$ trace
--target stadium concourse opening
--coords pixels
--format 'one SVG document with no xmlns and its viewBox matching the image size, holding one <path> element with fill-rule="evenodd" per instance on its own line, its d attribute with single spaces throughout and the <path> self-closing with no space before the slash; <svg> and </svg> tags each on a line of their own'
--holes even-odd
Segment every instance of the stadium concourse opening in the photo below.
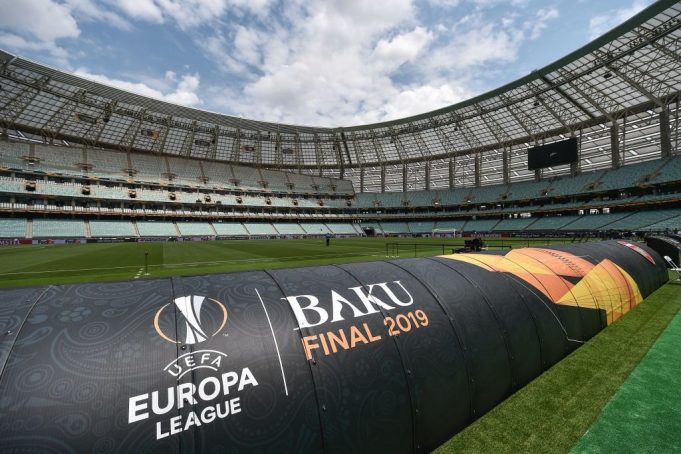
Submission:
<svg viewBox="0 0 681 454">
<path fill-rule="evenodd" d="M 681 1 L 659 0 L 581 48 L 509 84 L 441 109 L 380 123 L 330 127 L 315 127 L 239 118 L 146 97 L 0 50 L 0 337 L 0 452 L 425 452 L 436 448 L 514 394 L 529 392 L 525 386 L 576 351 L 590 357 L 623 359 L 615 387 L 606 370 L 596 378 L 610 388 L 594 387 L 600 411 L 644 354 L 638 335 L 650 346 L 679 308 L 642 302 L 657 289 L 675 301 L 679 287 L 667 286 L 668 267 L 679 268 L 681 220 L 681 154 L 679 150 L 681 83 Z M 644 378 L 672 349 L 676 322 L 639 371 Z M 551 428 L 536 431 L 547 447 L 577 424 L 553 421 Z M 595 428 L 598 433 L 624 408 L 619 396 Z M 619 332 L 618 340 L 596 355 L 597 341 Z M 583 433 L 595 419 L 572 414 Z M 618 396 L 641 391 L 634 376 Z M 554 413 L 562 415 L 567 403 L 550 399 Z M 560 449 L 570 450 L 576 443 L 573 432 Z M 565 377 L 557 381 L 578 396 Z M 505 439 L 492 430 L 481 438 Z M 547 393 L 528 402 L 547 402 Z"/>
</svg>

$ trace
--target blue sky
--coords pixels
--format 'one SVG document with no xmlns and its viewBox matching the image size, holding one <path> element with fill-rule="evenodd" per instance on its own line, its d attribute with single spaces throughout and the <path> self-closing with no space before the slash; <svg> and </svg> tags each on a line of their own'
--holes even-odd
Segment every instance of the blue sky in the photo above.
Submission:
<svg viewBox="0 0 681 454">
<path fill-rule="evenodd" d="M 476 95 L 523 76 L 573 51 L 654 2 L 647 0 L 351 0 L 340 1 L 288 0 L 0 0 L 0 48 L 98 81 L 171 102 L 252 119 L 318 126 L 345 126 L 389 120 L 436 109 Z"/>
</svg>

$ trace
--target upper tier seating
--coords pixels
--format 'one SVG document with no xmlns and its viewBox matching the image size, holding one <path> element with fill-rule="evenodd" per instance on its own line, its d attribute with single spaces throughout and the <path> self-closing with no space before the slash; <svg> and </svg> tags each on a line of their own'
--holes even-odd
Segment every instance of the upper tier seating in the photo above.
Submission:
<svg viewBox="0 0 681 454">
<path fill-rule="evenodd" d="M 661 165 L 660 159 L 646 162 L 623 166 L 616 170 L 610 170 L 601 178 L 600 183 L 599 190 L 613 190 L 625 187 L 635 187 L 644 180 L 646 176 L 654 175 Z"/>
<path fill-rule="evenodd" d="M 87 174 L 100 178 L 115 179 L 127 179 L 129 178 L 124 169 L 128 169 L 127 153 L 106 150 L 86 149 L 87 163 L 91 167 Z"/>
<path fill-rule="evenodd" d="M 196 160 L 183 159 L 174 157 L 168 157 L 167 160 L 169 165 L 170 173 L 174 175 L 173 183 L 195 186 L 200 185 L 203 177 L 203 175 L 200 164 L 200 161 Z"/>
<path fill-rule="evenodd" d="M 526 181 L 516 182 L 509 185 L 506 195 L 506 200 L 529 200 L 539 198 L 545 196 L 546 190 L 549 186 L 548 181 L 538 181 Z"/>
<path fill-rule="evenodd" d="M 219 162 L 204 162 L 202 166 L 204 176 L 208 178 L 208 186 L 227 188 L 232 188 L 235 186 L 229 181 L 235 178 L 234 177 L 231 165 Z"/>
<path fill-rule="evenodd" d="M 162 157 L 137 153 L 130 153 L 130 160 L 133 168 L 136 172 L 133 178 L 138 181 L 160 182 L 161 180 L 168 181 L 167 175 L 168 173 L 167 167 L 165 161 Z"/>
<path fill-rule="evenodd" d="M 380 206 L 385 208 L 392 207 L 403 207 L 403 202 L 406 198 L 404 193 L 398 192 L 388 192 L 384 193 L 376 193 L 376 200 L 380 201 Z"/>
<path fill-rule="evenodd" d="M 589 192 L 593 190 L 588 187 L 593 186 L 594 190 L 598 188 L 597 182 L 606 171 L 598 170 L 599 171 L 586 172 L 576 175 L 573 177 L 564 176 L 552 181 L 550 186 L 549 195 L 553 197 L 560 196 L 566 196 L 576 194 Z"/>
<path fill-rule="evenodd" d="M 37 161 L 33 168 L 47 173 L 56 173 L 70 175 L 82 175 L 83 171 L 80 169 L 79 164 L 83 164 L 84 162 L 82 149 L 65 147 L 56 147 L 50 146 L 34 145 L 34 156 Z"/>
<path fill-rule="evenodd" d="M 238 187 L 246 189 L 247 188 L 254 190 L 262 190 L 263 188 L 262 183 L 261 185 L 262 178 L 257 168 L 233 165 L 232 167 L 235 178 L 239 180 Z"/>
<path fill-rule="evenodd" d="M 681 180 L 681 155 L 677 155 L 665 161 L 661 166 L 659 170 L 659 174 L 657 176 L 654 180 L 655 183 L 664 183 Z"/>
<path fill-rule="evenodd" d="M 357 203 L 357 207 L 362 208 L 374 208 L 376 203 L 376 193 L 358 193 L 356 195 Z"/>
<path fill-rule="evenodd" d="M 468 200 L 476 204 L 485 204 L 494 203 L 501 200 L 502 194 L 508 193 L 508 186 L 503 184 L 501 185 L 495 185 L 483 186 L 472 188 L 464 203 Z"/>
<path fill-rule="evenodd" d="M 30 152 L 30 146 L 24 143 L 10 142 L 4 140 L 0 140 L 0 167 L 15 169 L 21 169 L 29 167 L 22 158 L 24 157 L 28 157 Z"/>
</svg>

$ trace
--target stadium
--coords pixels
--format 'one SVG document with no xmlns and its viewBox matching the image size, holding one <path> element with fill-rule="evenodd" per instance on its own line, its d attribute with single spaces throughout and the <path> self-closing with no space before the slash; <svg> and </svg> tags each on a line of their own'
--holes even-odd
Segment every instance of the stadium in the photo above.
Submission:
<svg viewBox="0 0 681 454">
<path fill-rule="evenodd" d="M 681 157 L 679 151 L 679 103 L 681 92 L 681 2 L 660 0 L 580 49 L 507 85 L 445 108 L 387 122 L 337 127 L 312 127 L 239 118 L 162 101 L 93 81 L 0 49 L 0 293 L 0 452 L 424 452 L 525 452 L 674 451 L 679 449 L 680 383 L 681 295 L 674 284 L 681 248 Z"/>
</svg>

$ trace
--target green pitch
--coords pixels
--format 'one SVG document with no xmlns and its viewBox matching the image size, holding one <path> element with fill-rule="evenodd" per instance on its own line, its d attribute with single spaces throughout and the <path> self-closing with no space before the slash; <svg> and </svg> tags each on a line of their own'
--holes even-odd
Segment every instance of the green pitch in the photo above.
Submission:
<svg viewBox="0 0 681 454">
<path fill-rule="evenodd" d="M 120 280 L 265 269 L 382 260 L 386 259 L 386 242 L 400 242 L 399 257 L 405 257 L 437 255 L 463 245 L 463 239 L 399 238 L 355 238 L 351 239 L 332 239 L 330 247 L 326 247 L 323 239 L 293 240 L 237 240 L 194 242 L 111 243 L 73 245 L 41 245 L 0 247 L 0 287 L 10 287 L 112 280 Z M 523 239 L 489 239 L 488 244 L 493 248 L 513 246 L 518 247 L 533 245 L 559 244 L 570 240 L 558 239 L 527 240 Z M 145 253 L 148 259 L 145 267 Z"/>
<path fill-rule="evenodd" d="M 681 308 L 681 285 L 667 284 L 648 297 L 643 303 L 597 335 L 588 342 L 440 447 L 436 454 L 457 453 L 534 453 L 631 452 L 675 452 L 670 446 L 681 446 L 681 435 L 678 422 L 681 410 L 678 405 L 679 365 L 677 339 L 667 336 L 657 354 L 640 364 L 645 368 L 636 375 L 629 376 Z M 638 437 L 648 427 L 655 427 L 656 432 L 664 432 L 664 438 L 649 435 Z M 601 419 L 606 418 L 590 428 L 605 406 Z M 628 376 L 631 384 L 620 388 Z M 616 430 L 606 430 L 609 423 L 610 427 L 618 426 Z M 588 429 L 590 433 L 579 441 Z M 644 425 L 638 417 L 645 419 Z"/>
</svg>

